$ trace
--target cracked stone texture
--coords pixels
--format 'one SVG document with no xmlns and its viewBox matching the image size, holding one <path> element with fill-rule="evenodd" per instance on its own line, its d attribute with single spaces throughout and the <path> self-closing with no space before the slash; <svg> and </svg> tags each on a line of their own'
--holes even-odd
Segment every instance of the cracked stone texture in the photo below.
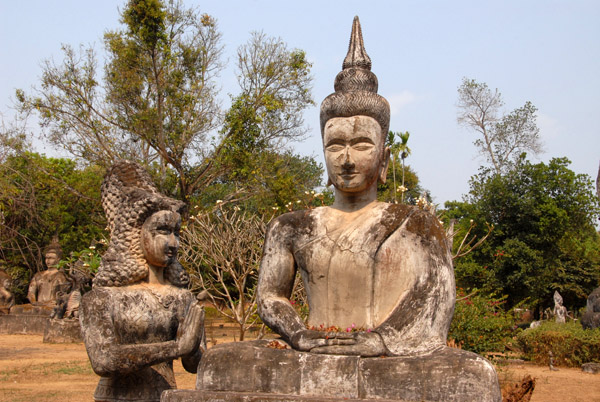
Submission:
<svg viewBox="0 0 600 402">
<path fill-rule="evenodd" d="M 258 342 L 221 345 L 212 348 L 204 355 L 199 367 L 196 387 L 199 398 L 205 392 L 271 393 L 278 400 L 295 400 L 289 397 L 447 401 L 501 401 L 497 375 L 492 365 L 480 356 L 444 346 L 455 304 L 455 286 L 451 254 L 443 228 L 434 215 L 418 207 L 377 202 L 377 183 L 385 182 L 390 152 L 386 145 L 390 115 L 388 102 L 377 93 L 378 83 L 365 50 L 359 21 L 355 16 L 348 52 L 334 85 L 335 92 L 321 103 L 320 119 L 328 180 L 334 187 L 335 200 L 332 206 L 287 213 L 273 220 L 266 235 L 257 288 L 258 313 L 265 324 L 285 340 L 292 349 L 271 349 Z M 289 302 L 296 272 L 301 274 L 309 305 L 308 329 Z M 338 327 L 329 334 L 320 328 Z"/>
<path fill-rule="evenodd" d="M 285 395 L 347 399 L 374 399 L 434 401 L 473 401 L 500 400 L 500 391 L 496 394 L 493 386 L 498 384 L 494 368 L 481 357 L 473 353 L 451 348 L 442 348 L 426 356 L 361 358 L 357 356 L 326 355 L 269 348 L 267 340 L 217 345 L 210 349 L 200 363 L 197 380 L 197 389 L 209 392 L 261 393 L 277 395 L 284 401 Z M 244 364 L 231 365 L 231 361 L 242 362 L 254 362 L 251 370 Z"/>
<path fill-rule="evenodd" d="M 581 321 L 583 328 L 590 329 L 600 327 L 600 287 L 597 287 L 588 297 L 586 307 L 586 311 L 582 317 Z"/>
<path fill-rule="evenodd" d="M 71 285 L 66 275 L 62 272 L 55 268 L 50 268 L 47 270 L 36 273 L 30 283 L 28 291 L 28 298 L 31 303 L 48 305 L 53 307 L 55 305 L 58 298 L 62 293 L 69 292 Z"/>
<path fill-rule="evenodd" d="M 111 234 L 110 245 L 104 254 L 91 291 L 84 295 L 79 306 L 79 317 L 82 335 L 93 370 L 101 377 L 93 398 L 98 401 L 159 401 L 162 391 L 176 387 L 173 369 L 173 359 L 180 358 L 185 369 L 195 374 L 204 347 L 203 326 L 204 312 L 191 293 L 186 288 L 189 278 L 177 260 L 181 214 L 185 208 L 185 203 L 164 196 L 157 191 L 148 175 L 140 165 L 126 161 L 119 161 L 108 171 L 102 186 L 102 202 Z"/>
</svg>

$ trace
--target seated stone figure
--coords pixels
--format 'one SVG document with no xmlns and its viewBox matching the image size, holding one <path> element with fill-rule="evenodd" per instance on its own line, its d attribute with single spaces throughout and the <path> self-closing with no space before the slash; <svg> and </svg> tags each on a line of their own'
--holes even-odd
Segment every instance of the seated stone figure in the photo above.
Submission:
<svg viewBox="0 0 600 402">
<path fill-rule="evenodd" d="M 377 77 L 370 71 L 371 62 L 364 49 L 359 22 L 355 17 L 348 54 L 335 81 L 335 92 L 326 98 L 321 105 L 321 130 L 329 182 L 334 186 L 335 200 L 332 206 L 283 214 L 271 223 L 266 237 L 258 284 L 259 314 L 263 321 L 288 344 L 286 350 L 266 341 L 234 343 L 215 346 L 206 353 L 199 366 L 197 380 L 198 400 L 253 400 L 316 400 L 367 399 L 445 401 L 501 401 L 501 396 L 496 372 L 491 364 L 477 354 L 447 347 L 446 340 L 455 304 L 455 286 L 451 256 L 444 230 L 434 215 L 417 207 L 376 201 L 378 180 L 385 181 L 390 151 L 384 146 L 389 126 L 389 104 L 377 92 Z M 308 326 L 297 314 L 289 300 L 297 270 L 301 274 L 309 305 Z"/>
<path fill-rule="evenodd" d="M 44 251 L 45 261 L 47 270 L 36 273 L 30 283 L 27 297 L 32 305 L 45 305 L 53 307 L 61 294 L 69 292 L 71 284 L 65 274 L 56 268 L 62 256 L 62 249 L 56 236 Z"/>
<path fill-rule="evenodd" d="M 582 325 L 584 329 L 592 329 L 600 327 L 600 286 L 593 291 L 589 295 L 587 300 L 585 312 L 581 320 Z"/>
<path fill-rule="evenodd" d="M 12 285 L 12 277 L 2 269 L 0 269 L 0 313 L 1 315 L 6 309 L 6 313 L 14 304 L 14 296 L 10 290 Z"/>
<path fill-rule="evenodd" d="M 102 204 L 106 214 L 111 237 L 109 246 L 102 258 L 98 273 L 94 279 L 92 290 L 82 297 L 79 315 L 83 338 L 93 369 L 101 378 L 94 395 L 96 401 L 159 401 L 162 390 L 176 388 L 172 360 L 181 357 L 185 370 L 196 372 L 204 344 L 203 328 L 204 310 L 186 288 L 189 278 L 177 260 L 181 215 L 185 204 L 159 194 L 153 185 L 149 176 L 139 165 L 127 162 L 119 162 L 110 169 L 102 185 Z"/>
</svg>

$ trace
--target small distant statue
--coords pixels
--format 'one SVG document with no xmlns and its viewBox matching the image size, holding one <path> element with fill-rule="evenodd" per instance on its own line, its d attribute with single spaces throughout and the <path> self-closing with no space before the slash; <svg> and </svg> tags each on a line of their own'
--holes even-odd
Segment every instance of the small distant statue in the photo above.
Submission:
<svg viewBox="0 0 600 402">
<path fill-rule="evenodd" d="M 14 296 L 10 290 L 12 284 L 12 280 L 11 276 L 2 269 L 0 269 L 0 308 L 8 309 L 14 305 Z"/>
<path fill-rule="evenodd" d="M 58 237 L 55 236 L 44 251 L 45 263 L 47 270 L 36 273 L 30 283 L 27 297 L 32 305 L 43 305 L 54 306 L 61 295 L 69 292 L 71 284 L 65 274 L 57 268 L 59 262 L 62 257 L 62 249 L 58 241 Z"/>
<path fill-rule="evenodd" d="M 108 248 L 104 254 L 91 291 L 82 297 L 79 315 L 84 342 L 93 369 L 101 378 L 94 394 L 95 401 L 159 401 L 163 390 L 176 388 L 172 361 L 180 357 L 186 371 L 195 373 L 205 344 L 203 328 L 204 311 L 187 287 L 189 278 L 177 259 L 181 218 L 186 204 L 159 194 L 147 173 L 137 164 L 123 161 L 116 164 L 108 171 L 101 188 L 102 205 L 106 215 L 111 238 Z"/>
<path fill-rule="evenodd" d="M 588 297 L 586 306 L 586 310 L 581 320 L 582 325 L 584 329 L 592 329 L 600 327 L 600 287 L 599 287 L 592 291 Z"/>
<path fill-rule="evenodd" d="M 58 299 L 50 318 L 63 319 L 63 318 L 70 319 L 77 319 L 79 315 L 79 308 L 82 295 L 86 286 L 89 288 L 92 279 L 77 268 L 79 261 L 69 271 L 68 279 L 71 283 L 71 290 L 69 293 L 65 293 L 60 297 Z"/>
<path fill-rule="evenodd" d="M 566 322 L 567 310 L 563 305 L 563 299 L 561 295 L 560 295 L 558 291 L 555 291 L 553 296 L 555 305 L 554 306 L 553 312 L 555 319 L 556 323 L 564 323 Z"/>
</svg>

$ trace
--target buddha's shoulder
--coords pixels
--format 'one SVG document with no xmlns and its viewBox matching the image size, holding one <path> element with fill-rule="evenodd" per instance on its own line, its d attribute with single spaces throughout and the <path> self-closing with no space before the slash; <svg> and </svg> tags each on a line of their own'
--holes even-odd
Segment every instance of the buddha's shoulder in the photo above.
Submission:
<svg viewBox="0 0 600 402">
<path fill-rule="evenodd" d="M 427 210 L 415 206 L 399 204 L 387 204 L 384 208 L 384 212 L 381 221 L 382 226 L 386 228 L 390 231 L 394 231 L 401 228 L 401 229 L 422 237 L 433 239 L 440 241 L 445 241 L 446 235 L 443 227 L 437 216 Z"/>
<path fill-rule="evenodd" d="M 311 230 L 319 219 L 319 217 L 323 212 L 323 207 L 313 209 L 293 211 L 281 215 L 273 219 L 269 225 L 269 231 L 291 231 L 296 232 L 300 231 Z"/>
</svg>

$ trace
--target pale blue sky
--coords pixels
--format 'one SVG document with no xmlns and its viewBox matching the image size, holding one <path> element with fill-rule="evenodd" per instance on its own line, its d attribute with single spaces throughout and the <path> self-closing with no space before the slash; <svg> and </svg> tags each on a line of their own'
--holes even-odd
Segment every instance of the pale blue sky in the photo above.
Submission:
<svg viewBox="0 0 600 402">
<path fill-rule="evenodd" d="M 538 122 L 546 151 L 538 160 L 546 161 L 555 156 L 566 156 L 573 161 L 571 168 L 578 173 L 587 173 L 595 179 L 600 156 L 600 1 L 509 0 L 492 2 L 478 1 L 292 1 L 257 0 L 239 1 L 184 1 L 215 17 L 222 32 L 230 67 L 221 74 L 224 102 L 227 107 L 227 93 L 237 93 L 233 64 L 237 47 L 247 41 L 250 31 L 261 30 L 271 36 L 281 37 L 290 47 L 304 49 L 313 64 L 314 97 L 318 104 L 333 90 L 333 81 L 345 56 L 353 15 L 360 16 L 366 49 L 373 62 L 373 70 L 379 79 L 379 93 L 390 101 L 392 107 L 391 130 L 412 132 L 409 143 L 413 153 L 407 160 L 437 203 L 460 198 L 468 189 L 468 180 L 483 162 L 477 155 L 473 142 L 475 134 L 456 125 L 457 88 L 463 77 L 473 78 L 501 91 L 508 111 L 521 106 L 528 100 L 538 107 Z M 7 121 L 11 115 L 10 107 L 15 88 L 28 89 L 39 81 L 41 61 L 46 58 L 61 60 L 60 43 L 94 45 L 101 55 L 103 31 L 119 27 L 117 10 L 125 1 L 41 0 L 0 1 L 0 112 Z M 317 106 L 306 113 L 305 120 L 311 128 L 308 140 L 294 146 L 301 154 L 312 154 L 322 162 Z M 40 151 L 55 154 L 49 148 Z"/>
</svg>

